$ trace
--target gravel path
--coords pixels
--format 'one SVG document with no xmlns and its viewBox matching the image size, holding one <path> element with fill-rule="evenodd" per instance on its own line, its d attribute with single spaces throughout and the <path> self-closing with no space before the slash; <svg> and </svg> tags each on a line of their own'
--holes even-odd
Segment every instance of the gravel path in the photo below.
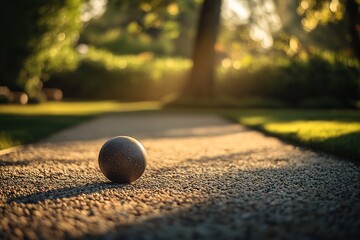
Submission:
<svg viewBox="0 0 360 240">
<path fill-rule="evenodd" d="M 16 149 L 0 156 L 0 239 L 90 239 L 94 238 L 117 239 L 347 239 L 360 239 L 360 166 L 346 160 L 292 146 L 211 115 L 194 115 L 134 113 L 105 116 L 59 133 L 40 143 Z M 130 135 L 140 140 L 147 150 L 149 157 L 148 167 L 143 176 L 131 185 L 110 184 L 98 168 L 97 155 L 100 148 L 107 139 L 117 135 Z"/>
</svg>

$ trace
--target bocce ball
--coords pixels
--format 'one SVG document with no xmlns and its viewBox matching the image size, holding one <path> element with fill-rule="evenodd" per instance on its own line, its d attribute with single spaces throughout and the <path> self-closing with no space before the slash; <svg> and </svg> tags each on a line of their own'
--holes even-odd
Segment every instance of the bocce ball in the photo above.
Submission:
<svg viewBox="0 0 360 240">
<path fill-rule="evenodd" d="M 141 177 L 145 170 L 147 163 L 147 154 L 145 149 L 141 143 L 135 139 L 131 137 L 125 136 L 118 136 L 108 140 L 102 147 L 100 150 L 98 159 L 99 165 L 101 171 L 107 178 L 113 182 L 118 183 L 129 183 L 133 182 Z"/>
</svg>

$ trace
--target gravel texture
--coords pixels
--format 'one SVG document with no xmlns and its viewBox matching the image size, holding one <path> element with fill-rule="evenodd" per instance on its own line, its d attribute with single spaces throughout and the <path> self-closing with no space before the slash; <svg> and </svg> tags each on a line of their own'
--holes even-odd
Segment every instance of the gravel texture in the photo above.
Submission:
<svg viewBox="0 0 360 240">
<path fill-rule="evenodd" d="M 105 116 L 59 133 L 39 143 L 22 147 L 0 155 L 0 239 L 205 239 L 360 239 L 360 166 L 344 159 L 292 146 L 212 115 L 134 113 Z M 103 143 L 109 138 L 119 135 L 130 135 L 141 141 L 148 152 L 148 167 L 140 179 L 129 185 L 111 184 L 101 173 L 98 166 L 97 155 Z"/>
</svg>

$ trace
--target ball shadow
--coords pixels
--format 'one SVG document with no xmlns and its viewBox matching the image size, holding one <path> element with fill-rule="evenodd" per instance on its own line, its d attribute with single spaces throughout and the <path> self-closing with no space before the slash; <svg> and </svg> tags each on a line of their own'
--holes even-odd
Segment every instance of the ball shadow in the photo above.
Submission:
<svg viewBox="0 0 360 240">
<path fill-rule="evenodd" d="M 68 198 L 84 194 L 91 194 L 103 190 L 110 189 L 123 188 L 129 184 L 117 184 L 109 182 L 103 182 L 101 183 L 91 183 L 83 185 L 72 187 L 68 187 L 51 190 L 43 192 L 39 192 L 28 195 L 11 198 L 7 200 L 7 203 L 12 203 L 12 202 L 28 204 L 31 203 L 38 203 L 47 200 L 54 200 L 64 198 Z"/>
</svg>

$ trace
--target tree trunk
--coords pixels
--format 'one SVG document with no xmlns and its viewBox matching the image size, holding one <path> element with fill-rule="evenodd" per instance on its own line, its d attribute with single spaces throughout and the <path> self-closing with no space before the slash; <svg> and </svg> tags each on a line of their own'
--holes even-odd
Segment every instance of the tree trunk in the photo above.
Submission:
<svg viewBox="0 0 360 240">
<path fill-rule="evenodd" d="M 356 57 L 360 60 L 360 43 L 359 34 L 357 29 L 357 25 L 359 20 L 359 8 L 358 3 L 354 0 L 346 0 L 346 10 L 349 20 L 349 32 L 351 36 L 351 41 L 353 48 L 354 53 Z"/>
<path fill-rule="evenodd" d="M 193 66 L 188 80 L 183 91 L 183 96 L 193 98 L 210 99 L 214 94 L 214 87 L 215 55 L 215 51 L 214 47 L 216 42 L 220 21 L 221 0 L 204 0 L 201 10 L 193 52 Z"/>
</svg>

